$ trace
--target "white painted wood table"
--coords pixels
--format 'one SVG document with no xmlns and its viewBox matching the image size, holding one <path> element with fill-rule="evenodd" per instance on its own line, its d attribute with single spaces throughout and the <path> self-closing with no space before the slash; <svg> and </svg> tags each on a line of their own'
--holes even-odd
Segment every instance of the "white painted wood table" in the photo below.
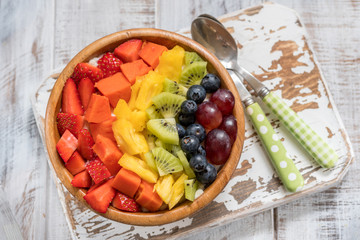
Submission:
<svg viewBox="0 0 360 240">
<path fill-rule="evenodd" d="M 156 27 L 174 31 L 189 26 L 193 18 L 202 13 L 207 13 L 218 16 L 243 8 L 258 5 L 261 1 L 237 1 L 229 0 L 201 1 L 181 0 L 177 1 L 155 0 L 118 1 L 114 0 L 97 1 L 63 0 L 40 1 L 0 0 L 0 58 L 1 88 L 0 127 L 1 145 L 0 180 L 25 239 L 70 239 L 70 234 L 46 160 L 46 156 L 37 129 L 29 100 L 43 78 L 53 69 L 67 63 L 79 50 L 99 37 L 127 28 L 142 27 Z M 185 239 L 318 239 L 358 239 L 360 235 L 360 168 L 355 160 L 343 181 L 335 187 L 274 209 L 263 212 L 254 216 L 236 220 L 221 226 L 183 237 Z M 360 129 L 358 121 L 360 117 L 360 82 L 358 78 L 360 74 L 360 55 L 359 51 L 360 23 L 360 3 L 351 1 L 285 1 L 275 1 L 294 9 L 301 15 L 323 73 L 354 147 L 355 155 L 359 155 Z"/>
</svg>

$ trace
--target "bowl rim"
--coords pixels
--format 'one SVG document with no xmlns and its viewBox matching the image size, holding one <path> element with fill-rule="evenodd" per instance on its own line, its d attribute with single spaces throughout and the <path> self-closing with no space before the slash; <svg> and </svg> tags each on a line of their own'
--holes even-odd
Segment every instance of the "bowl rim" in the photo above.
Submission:
<svg viewBox="0 0 360 240">
<path fill-rule="evenodd" d="M 68 191 L 91 210 L 100 215 L 109 219 L 127 224 L 143 226 L 150 226 L 166 224 L 182 219 L 198 211 L 206 206 L 219 194 L 229 181 L 240 159 L 245 138 L 244 134 L 245 130 L 244 113 L 240 98 L 235 86 L 229 74 L 217 58 L 200 44 L 189 38 L 173 32 L 152 28 L 136 28 L 112 33 L 93 42 L 80 51 L 65 67 L 56 81 L 51 92 L 46 110 L 45 121 L 45 136 L 46 146 L 49 158 L 58 178 Z M 237 120 L 238 127 L 237 138 L 233 145 L 229 159 L 221 168 L 215 181 L 203 191 L 205 192 L 193 202 L 186 201 L 171 210 L 166 210 L 150 213 L 133 213 L 121 211 L 115 208 L 110 205 L 106 213 L 99 213 L 92 209 L 83 198 L 86 193 L 85 189 L 73 187 L 71 183 L 73 176 L 65 167 L 56 150 L 56 144 L 60 137 L 56 125 L 56 115 L 59 111 L 61 103 L 61 95 L 66 79 L 70 77 L 77 63 L 89 61 L 93 57 L 98 56 L 107 50 L 112 50 L 121 43 L 134 38 L 156 42 L 160 39 L 174 45 L 179 45 L 187 50 L 195 51 L 216 71 L 222 82 L 222 87 L 226 86 L 233 94 L 235 98 L 235 105 L 233 113 Z"/>
</svg>

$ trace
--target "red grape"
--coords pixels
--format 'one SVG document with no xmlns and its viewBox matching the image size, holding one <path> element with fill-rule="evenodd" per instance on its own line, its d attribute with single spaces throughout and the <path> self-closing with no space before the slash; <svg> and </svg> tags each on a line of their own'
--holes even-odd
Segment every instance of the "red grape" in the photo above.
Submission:
<svg viewBox="0 0 360 240">
<path fill-rule="evenodd" d="M 223 130 L 219 129 L 213 129 L 213 130 L 209 132 L 206 138 L 205 146 L 207 159 L 208 159 L 210 163 L 217 165 L 219 165 L 224 164 L 227 160 L 229 156 L 231 151 L 231 147 L 230 138 L 227 133 Z"/>
<path fill-rule="evenodd" d="M 236 118 L 232 115 L 228 115 L 222 118 L 224 119 L 219 127 L 219 129 L 225 130 L 224 131 L 229 135 L 231 144 L 232 146 L 234 142 L 235 142 L 237 134 L 237 122 Z"/>
<path fill-rule="evenodd" d="M 211 96 L 210 101 L 216 104 L 219 109 L 222 113 L 224 115 L 226 115 L 231 114 L 235 103 L 235 100 L 233 95 L 230 90 L 226 89 L 219 89 Z"/>
<path fill-rule="evenodd" d="M 218 127 L 221 124 L 222 120 L 222 115 L 216 104 L 215 104 L 211 102 L 207 101 L 202 103 L 198 106 L 198 110 L 196 112 L 196 118 L 199 123 L 206 129 L 210 131 L 211 130 Z"/>
</svg>

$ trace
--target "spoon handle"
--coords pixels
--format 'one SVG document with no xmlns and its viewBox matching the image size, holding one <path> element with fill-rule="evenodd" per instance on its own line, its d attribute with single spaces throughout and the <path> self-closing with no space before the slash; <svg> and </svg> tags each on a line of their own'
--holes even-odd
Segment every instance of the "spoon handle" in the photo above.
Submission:
<svg viewBox="0 0 360 240">
<path fill-rule="evenodd" d="M 307 124 L 285 103 L 282 99 L 272 92 L 270 92 L 262 99 L 266 104 L 272 111 L 280 120 L 303 147 L 308 151 L 315 161 L 325 168 L 329 168 L 333 167 L 338 160 L 338 157 L 333 149 Z"/>
<path fill-rule="evenodd" d="M 299 191 L 304 185 L 304 179 L 292 160 L 288 156 L 287 152 L 285 148 L 272 127 L 258 103 L 255 102 L 246 107 L 247 112 L 267 152 L 271 160 L 272 164 L 285 187 L 288 191 L 293 192 Z"/>
</svg>

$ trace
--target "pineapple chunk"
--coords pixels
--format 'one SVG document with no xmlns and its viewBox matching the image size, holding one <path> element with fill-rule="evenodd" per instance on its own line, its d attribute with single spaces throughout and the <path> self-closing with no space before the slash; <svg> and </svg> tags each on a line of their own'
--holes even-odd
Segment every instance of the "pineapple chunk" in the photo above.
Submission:
<svg viewBox="0 0 360 240">
<path fill-rule="evenodd" d="M 135 106 L 137 109 L 145 111 L 146 109 L 152 105 L 152 98 L 162 92 L 163 86 L 163 84 L 165 77 L 160 74 L 153 71 L 151 71 L 147 74 L 146 74 L 144 79 L 141 84 L 141 88 L 139 90 L 138 95 L 135 102 Z"/>
<path fill-rule="evenodd" d="M 129 107 L 131 110 L 135 110 L 136 109 L 135 104 L 136 99 L 137 99 L 140 88 L 142 83 L 145 78 L 146 75 L 142 76 L 140 76 L 136 78 L 136 82 L 135 83 L 131 88 L 132 90 L 130 99 L 128 103 Z"/>
<path fill-rule="evenodd" d="M 149 151 L 149 148 L 145 138 L 141 133 L 136 132 L 131 122 L 125 119 L 119 119 L 114 122 L 113 123 L 112 127 L 114 134 L 114 136 L 122 152 L 127 153 L 131 155 L 134 155 L 147 152 Z"/>
<path fill-rule="evenodd" d="M 145 111 L 131 110 L 126 102 L 122 99 L 120 99 L 117 104 L 114 110 L 114 114 L 116 115 L 117 119 L 125 119 L 131 122 L 136 131 L 138 132 L 142 131 L 146 127 L 146 123 L 148 119 L 147 115 Z"/>
<path fill-rule="evenodd" d="M 131 171 L 135 173 L 139 176 L 146 181 L 150 183 L 156 183 L 158 178 L 158 175 L 153 171 L 150 168 L 144 161 L 140 159 L 125 153 L 120 159 L 118 163 L 123 167 L 126 169 Z"/>
<path fill-rule="evenodd" d="M 188 178 L 189 177 L 185 174 L 182 174 L 176 181 L 173 186 L 171 190 L 171 198 L 169 204 L 169 210 L 170 210 L 181 200 L 184 195 L 185 190 L 184 187 L 184 183 Z"/>
<path fill-rule="evenodd" d="M 164 202 L 167 204 L 170 202 L 171 196 L 171 190 L 174 183 L 174 179 L 172 175 L 170 174 L 169 174 L 159 178 L 159 179 L 155 185 L 154 188 L 155 190 Z"/>
<path fill-rule="evenodd" d="M 184 59 L 185 54 L 185 50 L 181 47 L 179 46 L 175 46 L 174 48 L 170 50 L 163 53 L 159 58 L 159 64 L 155 70 L 157 72 L 174 81 L 178 82 L 179 79 L 182 71 L 182 67 Z"/>
</svg>

